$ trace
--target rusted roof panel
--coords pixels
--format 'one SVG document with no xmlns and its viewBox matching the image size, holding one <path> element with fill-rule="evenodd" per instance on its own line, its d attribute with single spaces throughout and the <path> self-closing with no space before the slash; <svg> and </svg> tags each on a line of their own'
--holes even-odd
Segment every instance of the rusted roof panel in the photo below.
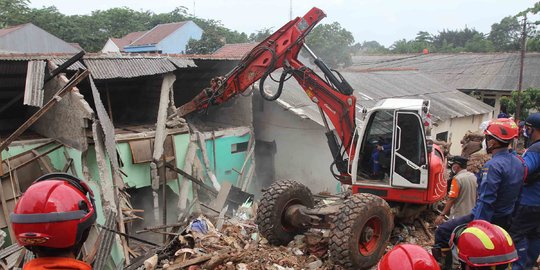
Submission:
<svg viewBox="0 0 540 270">
<path fill-rule="evenodd" d="M 258 45 L 258 43 L 239 43 L 237 44 L 227 44 L 222 47 L 214 52 L 212 56 L 220 58 L 237 59 L 242 59 L 242 57 L 251 51 L 254 47 Z"/>
</svg>

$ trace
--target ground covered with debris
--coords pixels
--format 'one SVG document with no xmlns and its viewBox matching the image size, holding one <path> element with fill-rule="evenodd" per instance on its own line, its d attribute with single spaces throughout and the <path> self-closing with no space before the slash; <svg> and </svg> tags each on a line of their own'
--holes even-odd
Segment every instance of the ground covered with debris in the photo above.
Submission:
<svg viewBox="0 0 540 270">
<path fill-rule="evenodd" d="M 328 246 L 330 232 L 326 230 L 313 229 L 301 235 L 297 235 L 287 246 L 271 246 L 266 239 L 259 234 L 254 220 L 257 204 L 241 206 L 233 217 L 211 218 L 200 216 L 191 220 L 187 226 L 164 247 L 157 251 L 155 255 L 146 260 L 144 264 L 146 269 L 274 269 L 342 269 L 338 266 L 333 264 L 329 257 Z M 397 223 L 394 229 L 386 250 L 389 251 L 395 245 L 402 243 L 412 243 L 420 245 L 428 249 L 432 245 L 434 228 L 430 227 L 437 215 L 434 211 L 427 210 L 420 217 L 410 224 Z M 376 269 L 375 265 L 372 269 Z"/>
</svg>

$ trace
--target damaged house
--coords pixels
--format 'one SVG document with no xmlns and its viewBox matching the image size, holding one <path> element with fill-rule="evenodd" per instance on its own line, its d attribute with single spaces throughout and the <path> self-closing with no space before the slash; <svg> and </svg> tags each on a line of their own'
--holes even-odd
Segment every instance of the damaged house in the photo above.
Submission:
<svg viewBox="0 0 540 270">
<path fill-rule="evenodd" d="M 0 212 L 0 227 L 6 236 L 4 249 L 0 256 L 0 262 L 10 265 L 20 263 L 25 255 L 17 245 L 12 245 L 9 215 L 20 196 L 38 176 L 53 172 L 67 172 L 88 181 L 96 197 L 98 221 L 83 249 L 83 257 L 97 269 L 127 267 L 142 262 L 136 258 L 153 245 L 163 240 L 147 234 L 135 235 L 137 229 L 178 223 L 179 218 L 186 218 L 191 210 L 217 212 L 223 208 L 224 199 L 231 203 L 227 193 L 221 196 L 223 189 L 240 195 L 235 204 L 240 204 L 250 197 L 245 191 L 252 191 L 251 181 L 254 176 L 254 142 L 250 98 L 234 99 L 234 106 L 193 116 L 187 121 L 174 115 L 176 106 L 192 99 L 212 77 L 223 74 L 234 66 L 236 61 L 168 56 L 122 56 L 80 55 L 0 54 L 0 134 L 1 139 L 0 194 L 2 205 Z"/>
</svg>

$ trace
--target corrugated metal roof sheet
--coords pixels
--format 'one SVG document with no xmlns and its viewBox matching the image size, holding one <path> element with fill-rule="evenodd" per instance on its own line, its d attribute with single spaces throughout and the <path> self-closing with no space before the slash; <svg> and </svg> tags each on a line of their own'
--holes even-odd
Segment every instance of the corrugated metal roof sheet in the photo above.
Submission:
<svg viewBox="0 0 540 270">
<path fill-rule="evenodd" d="M 8 27 L 1 29 L 0 30 L 0 36 L 2 36 L 17 30 L 25 26 L 27 24 L 23 24 L 19 25 Z"/>
<path fill-rule="evenodd" d="M 126 58 L 124 59 L 85 59 L 84 61 L 88 68 L 91 72 L 93 77 L 97 79 L 128 78 L 160 74 L 171 72 L 178 68 L 170 61 L 164 58 L 155 58 L 151 59 L 141 58 Z"/>
<path fill-rule="evenodd" d="M 43 104 L 43 90 L 45 74 L 46 66 L 46 61 L 29 61 L 28 64 L 26 76 L 26 80 L 24 96 L 23 104 L 32 106 L 41 107 Z"/>
<path fill-rule="evenodd" d="M 428 76 L 419 72 L 413 71 L 394 71 L 392 72 L 344 72 L 343 75 L 355 90 L 354 94 L 357 96 L 357 110 L 362 107 L 369 108 L 373 107 L 377 101 L 387 98 L 418 98 L 431 100 L 431 112 L 436 120 L 445 120 L 451 118 L 482 114 L 491 112 L 494 108 L 455 89 L 450 88 L 432 79 Z M 322 120 L 317 106 L 310 100 L 297 82 L 293 78 L 285 83 L 283 94 L 278 100 L 280 105 L 287 109 L 304 118 L 308 118 L 322 125 Z M 277 84 L 271 80 L 266 80 L 266 87 L 274 93 L 277 88 Z"/>
<path fill-rule="evenodd" d="M 99 79 L 129 78 L 167 73 L 182 68 L 197 67 L 193 60 L 188 58 L 158 55 L 154 56 L 106 55 L 97 54 L 99 55 L 85 55 L 83 59 L 85 63 L 91 71 L 94 78 Z M 49 60 L 59 66 L 73 55 L 67 54 L 56 54 L 48 55 L 38 54 L 34 55 L 30 54 L 9 54 L 5 55 L 0 55 L 0 60 L 18 61 Z M 69 70 L 87 69 L 82 63 L 78 62 L 69 67 Z"/>
<path fill-rule="evenodd" d="M 468 90 L 483 90 L 506 91 L 516 90 L 518 85 L 519 75 L 520 56 L 519 53 L 487 53 L 483 54 L 477 53 L 443 54 L 438 54 L 417 55 L 393 55 L 371 56 L 357 56 L 353 57 L 353 66 L 347 69 L 350 70 L 363 71 L 373 69 L 416 69 L 424 73 L 429 75 L 436 80 L 455 89 Z M 540 53 L 526 53 L 524 64 L 523 89 L 531 87 L 540 88 L 540 74 L 537 70 L 540 65 Z"/>
</svg>

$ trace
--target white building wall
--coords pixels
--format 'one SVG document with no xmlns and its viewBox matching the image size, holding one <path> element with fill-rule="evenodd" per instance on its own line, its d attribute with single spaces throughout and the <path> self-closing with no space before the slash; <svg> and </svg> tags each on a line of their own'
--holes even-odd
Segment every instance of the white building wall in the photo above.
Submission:
<svg viewBox="0 0 540 270">
<path fill-rule="evenodd" d="M 101 51 L 103 53 L 119 53 L 120 51 L 120 50 L 116 44 L 109 38 L 108 40 Z"/>
<path fill-rule="evenodd" d="M 276 152 L 274 157 L 275 171 L 275 180 L 288 179 L 297 181 L 305 185 L 310 188 L 312 192 L 317 193 L 323 191 L 327 191 L 335 193 L 338 183 L 331 174 L 329 169 L 332 162 L 331 154 L 324 133 L 324 128 L 310 119 L 303 119 L 299 116 L 285 109 L 275 102 L 270 102 L 264 101 L 263 109 L 261 109 L 259 101 L 254 101 L 254 116 L 255 136 L 257 140 L 270 141 L 276 141 Z M 257 161 L 257 166 L 263 166 L 265 165 Z M 260 96 L 256 94 L 259 100 Z"/>
</svg>

